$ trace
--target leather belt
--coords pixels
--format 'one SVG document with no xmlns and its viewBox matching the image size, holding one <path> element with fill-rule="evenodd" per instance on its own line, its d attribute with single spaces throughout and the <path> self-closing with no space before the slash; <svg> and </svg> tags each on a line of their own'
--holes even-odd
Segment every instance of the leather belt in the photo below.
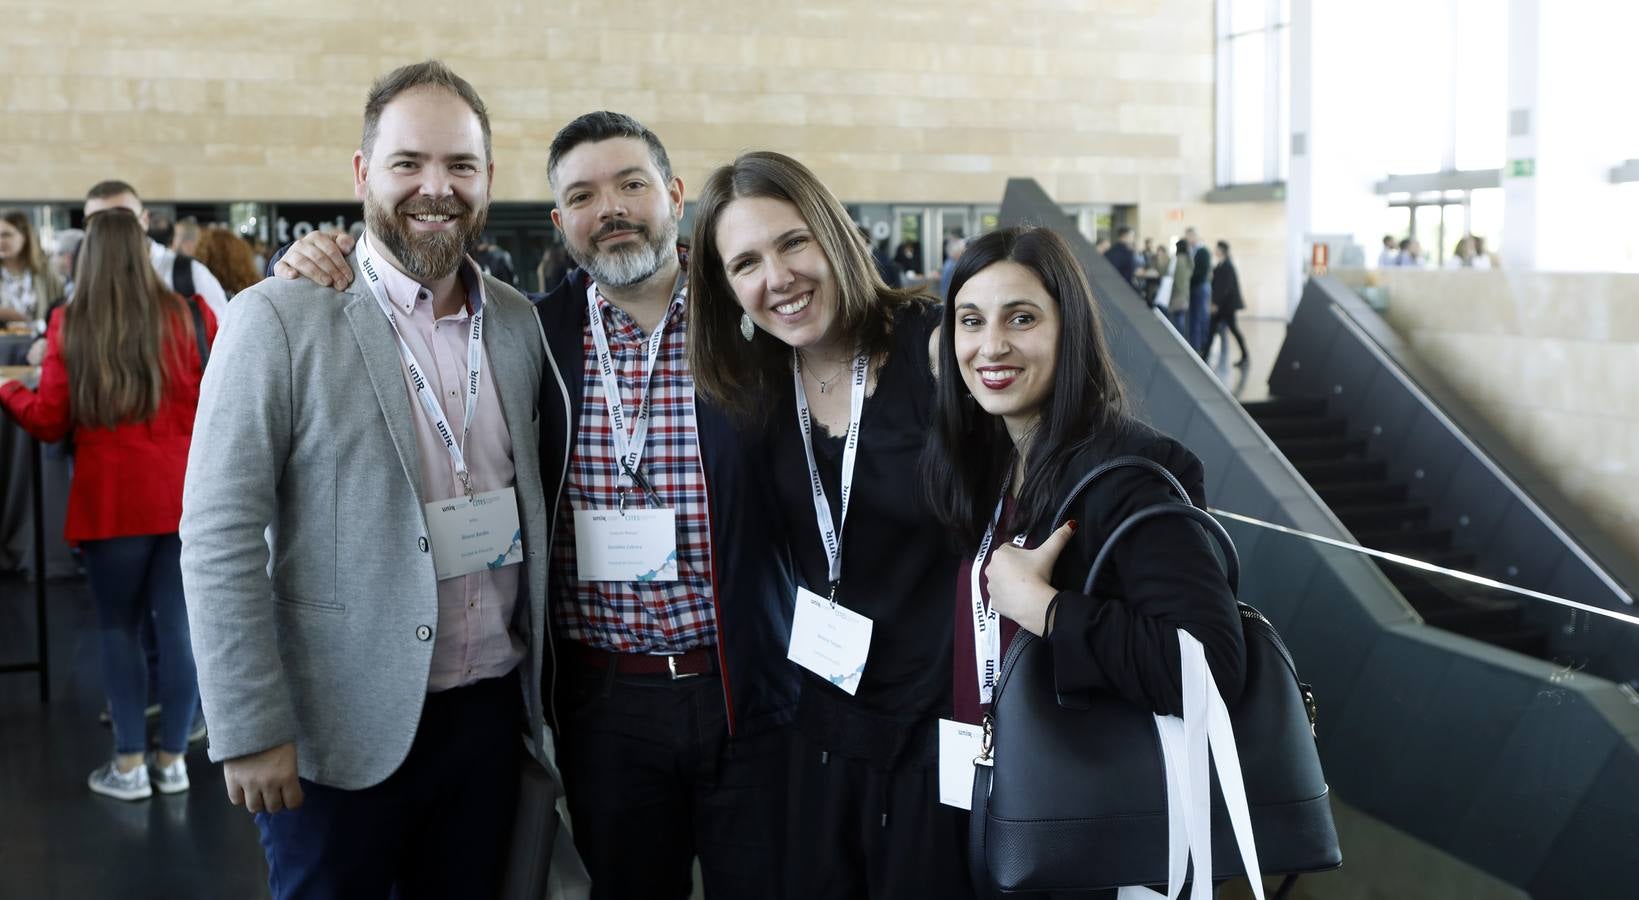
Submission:
<svg viewBox="0 0 1639 900">
<path fill-rule="evenodd" d="M 578 667 L 588 670 L 605 672 L 612 669 L 619 675 L 666 675 L 675 680 L 717 672 L 715 648 L 698 648 L 675 654 L 620 653 L 596 649 L 577 642 L 571 644 L 570 657 Z"/>
</svg>

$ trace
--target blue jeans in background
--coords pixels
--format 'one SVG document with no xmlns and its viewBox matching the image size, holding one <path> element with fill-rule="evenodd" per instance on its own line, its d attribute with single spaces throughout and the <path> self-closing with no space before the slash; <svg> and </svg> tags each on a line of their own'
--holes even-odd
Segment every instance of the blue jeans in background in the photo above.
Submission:
<svg viewBox="0 0 1639 900">
<path fill-rule="evenodd" d="M 1208 346 L 1208 327 L 1210 318 L 1211 290 L 1210 284 L 1203 284 L 1191 288 L 1188 316 L 1188 329 L 1186 337 L 1191 346 L 1204 357 Z"/>
<path fill-rule="evenodd" d="M 81 547 L 97 613 L 105 689 L 109 699 L 117 754 L 135 754 L 146 750 L 145 708 L 148 696 L 148 662 L 140 639 L 145 618 L 152 620 L 158 657 L 158 699 L 161 705 L 160 749 L 169 753 L 184 753 L 198 699 L 197 679 L 188 626 L 180 570 L 180 539 L 176 533 L 114 538 L 82 542 Z"/>
</svg>

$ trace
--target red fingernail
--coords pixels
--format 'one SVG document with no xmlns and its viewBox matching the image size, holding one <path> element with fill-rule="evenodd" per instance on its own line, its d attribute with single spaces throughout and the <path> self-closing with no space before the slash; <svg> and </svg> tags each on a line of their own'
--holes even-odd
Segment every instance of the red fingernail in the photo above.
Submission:
<svg viewBox="0 0 1639 900">
<path fill-rule="evenodd" d="M 1069 528 L 1073 531 L 1075 531 L 1078 525 L 1077 520 L 1072 519 L 1067 522 Z"/>
</svg>

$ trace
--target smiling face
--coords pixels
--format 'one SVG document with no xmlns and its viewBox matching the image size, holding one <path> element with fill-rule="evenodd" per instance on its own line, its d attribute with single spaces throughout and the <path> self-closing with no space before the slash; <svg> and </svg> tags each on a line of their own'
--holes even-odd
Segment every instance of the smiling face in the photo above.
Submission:
<svg viewBox="0 0 1639 900">
<path fill-rule="evenodd" d="M 363 202 L 369 232 L 378 250 L 384 250 L 403 272 L 420 282 L 434 282 L 453 274 L 481 234 L 486 220 L 493 165 L 487 160 L 481 123 L 476 113 L 457 94 L 439 87 L 409 89 L 391 101 L 382 111 L 370 159 L 355 153 L 355 193 Z"/>
<path fill-rule="evenodd" d="M 1058 355 L 1061 320 L 1059 306 L 1030 269 L 1009 260 L 992 264 L 967 280 L 951 302 L 955 304 L 953 338 L 956 361 L 965 385 L 984 412 L 1003 418 L 1015 440 L 1032 430 L 1051 394 Z"/>
<path fill-rule="evenodd" d="M 838 287 L 829 262 L 809 225 L 791 203 L 770 197 L 742 197 L 724 207 L 717 221 L 715 239 L 726 277 L 740 307 L 758 327 L 791 347 L 805 348 L 833 341 L 838 314 Z"/>
<path fill-rule="evenodd" d="M 636 138 L 619 137 L 578 145 L 563 155 L 550 177 L 559 203 L 551 217 L 563 234 L 570 257 L 604 287 L 626 287 L 645 281 L 661 270 L 675 256 L 679 223 L 683 207 L 683 184 L 676 176 L 667 183 L 644 142 Z"/>
</svg>

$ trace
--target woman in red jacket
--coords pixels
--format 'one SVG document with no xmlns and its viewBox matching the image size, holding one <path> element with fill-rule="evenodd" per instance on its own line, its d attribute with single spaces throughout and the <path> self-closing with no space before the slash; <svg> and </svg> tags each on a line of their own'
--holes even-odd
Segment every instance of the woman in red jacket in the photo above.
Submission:
<svg viewBox="0 0 1639 900">
<path fill-rule="evenodd" d="M 184 753 L 198 698 L 180 574 L 178 529 L 184 476 L 202 371 L 196 321 L 211 338 L 216 324 L 210 309 L 168 291 L 150 266 L 147 238 L 135 216 L 120 208 L 89 217 L 73 297 L 68 305 L 54 312 L 37 392 L 9 379 L 0 379 L 0 405 L 28 431 L 43 441 L 58 441 L 71 434 L 76 444 L 76 467 L 69 499 L 65 536 L 82 551 L 98 613 L 105 686 L 111 706 L 116 748 L 114 759 L 91 773 L 88 784 L 97 793 L 129 801 L 188 789 Z M 139 638 L 143 616 L 154 616 L 159 655 L 160 741 L 151 776 L 144 763 L 147 666 Z"/>
</svg>

